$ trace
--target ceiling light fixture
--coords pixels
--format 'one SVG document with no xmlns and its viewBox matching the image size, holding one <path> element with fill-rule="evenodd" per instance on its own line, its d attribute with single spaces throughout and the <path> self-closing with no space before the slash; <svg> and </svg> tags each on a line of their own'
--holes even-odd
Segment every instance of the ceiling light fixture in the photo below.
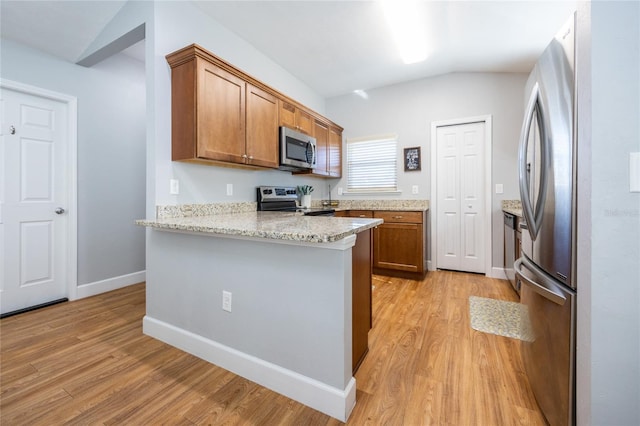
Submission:
<svg viewBox="0 0 640 426">
<path fill-rule="evenodd" d="M 424 24 L 421 23 L 421 15 L 418 1 L 408 0 L 379 0 L 389 27 L 402 59 L 405 64 L 412 64 L 426 60 L 428 53 Z"/>
<path fill-rule="evenodd" d="M 353 93 L 362 98 L 366 100 L 367 98 L 368 100 L 368 94 L 364 90 L 358 89 L 356 90 L 354 90 Z"/>
</svg>

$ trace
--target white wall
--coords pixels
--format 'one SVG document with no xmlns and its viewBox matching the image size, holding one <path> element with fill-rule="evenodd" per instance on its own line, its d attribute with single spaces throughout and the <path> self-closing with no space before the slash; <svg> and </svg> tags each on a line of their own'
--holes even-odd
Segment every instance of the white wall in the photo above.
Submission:
<svg viewBox="0 0 640 426">
<path fill-rule="evenodd" d="M 78 100 L 78 242 L 78 285 L 89 284 L 145 270 L 145 250 L 144 231 L 133 224 L 135 220 L 144 216 L 145 178 L 145 97 L 144 64 L 122 55 L 118 55 L 92 68 L 81 67 L 9 40 L 2 39 L 1 72 L 3 78 L 75 96 Z"/>
<path fill-rule="evenodd" d="M 401 194 L 372 197 L 368 194 L 365 198 L 431 199 L 431 122 L 451 119 L 491 115 L 493 128 L 492 188 L 497 183 L 504 184 L 504 194 L 494 194 L 491 201 L 493 246 L 492 263 L 494 267 L 503 267 L 503 222 L 501 208 L 501 199 L 519 199 L 517 180 L 517 159 L 518 141 L 524 108 L 523 103 L 526 74 L 459 73 L 446 75 L 375 89 L 368 92 L 368 100 L 353 94 L 327 99 L 327 117 L 345 127 L 344 138 L 390 133 L 398 133 L 398 184 Z M 402 162 L 402 148 L 421 146 L 422 163 L 421 172 L 405 172 Z M 415 195 L 411 193 L 411 185 L 419 185 L 419 194 Z M 346 176 L 335 184 L 346 188 Z M 353 195 L 338 197 L 334 191 L 334 198 L 358 198 Z"/>
<path fill-rule="evenodd" d="M 155 205 L 211 202 L 256 201 L 256 185 L 287 185 L 310 184 L 315 186 L 314 198 L 323 196 L 321 189 L 327 185 L 323 180 L 305 177 L 294 177 L 290 173 L 275 170 L 258 171 L 173 162 L 170 158 L 171 152 L 171 71 L 165 59 L 166 55 L 190 44 L 196 43 L 247 73 L 320 113 L 324 113 L 324 99 L 289 73 L 246 42 L 192 5 L 182 2 L 157 2 L 155 6 L 153 29 L 154 45 L 153 57 L 154 67 L 154 118 L 155 122 L 152 159 L 155 169 L 153 180 L 155 187 L 148 191 L 150 195 L 146 213 L 153 216 Z M 169 195 L 169 181 L 172 177 L 180 181 L 180 195 Z M 234 196 L 226 196 L 226 186 L 229 182 L 234 185 Z"/>
<path fill-rule="evenodd" d="M 579 45 L 579 53 L 583 53 L 584 64 L 578 108 L 590 115 L 591 122 L 582 121 L 579 133 L 591 135 L 579 141 L 578 150 L 585 149 L 591 151 L 584 155 L 584 168 L 579 165 L 578 200 L 580 213 L 578 225 L 578 320 L 577 385 L 578 399 L 577 406 L 578 424 L 609 425 L 639 425 L 640 419 L 640 193 L 629 193 L 629 152 L 640 152 L 640 2 L 601 2 L 597 1 L 579 7 L 579 23 L 585 23 L 583 41 L 588 44 L 590 35 L 591 49 Z M 589 15 L 591 26 L 589 35 Z"/>
</svg>

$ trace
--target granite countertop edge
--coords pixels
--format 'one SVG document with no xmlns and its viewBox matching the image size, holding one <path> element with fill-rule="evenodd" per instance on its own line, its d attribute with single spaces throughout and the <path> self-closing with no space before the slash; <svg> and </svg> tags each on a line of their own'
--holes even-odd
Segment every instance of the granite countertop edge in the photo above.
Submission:
<svg viewBox="0 0 640 426">
<path fill-rule="evenodd" d="M 521 202 L 520 200 L 502 200 L 501 205 L 503 211 L 517 216 L 521 218 L 523 217 L 522 207 Z"/>
<path fill-rule="evenodd" d="M 345 218 L 325 217 L 313 217 L 305 216 L 301 213 L 255 212 L 246 213 L 217 214 L 206 216 L 199 216 L 164 218 L 152 220 L 138 220 L 135 224 L 153 229 L 226 236 L 237 236 L 264 239 L 318 243 L 327 243 L 341 240 L 350 235 L 358 233 L 377 226 L 384 222 L 380 219 Z"/>
</svg>

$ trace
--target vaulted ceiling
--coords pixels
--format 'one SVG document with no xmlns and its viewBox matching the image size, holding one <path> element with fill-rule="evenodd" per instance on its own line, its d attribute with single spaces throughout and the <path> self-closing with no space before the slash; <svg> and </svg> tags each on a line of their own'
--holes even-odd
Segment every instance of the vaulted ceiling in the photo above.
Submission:
<svg viewBox="0 0 640 426">
<path fill-rule="evenodd" d="M 544 48 L 577 6 L 575 1 L 421 1 L 419 15 L 428 34 L 430 56 L 423 62 L 406 66 L 401 60 L 389 33 L 379 5 L 376 1 L 190 1 L 199 8 L 248 42 L 326 98 L 360 89 L 364 90 L 436 75 L 455 72 L 528 72 Z M 1 5 L 1 36 L 25 44 L 75 63 L 102 29 L 117 13 L 127 1 L 24 1 L 2 0 Z M 141 49 L 132 48 L 129 54 L 140 55 Z"/>
</svg>

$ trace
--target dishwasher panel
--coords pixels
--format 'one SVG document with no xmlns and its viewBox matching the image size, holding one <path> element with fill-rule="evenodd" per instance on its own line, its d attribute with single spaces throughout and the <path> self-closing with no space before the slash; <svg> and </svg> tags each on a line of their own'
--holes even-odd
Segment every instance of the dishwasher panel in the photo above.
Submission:
<svg viewBox="0 0 640 426">
<path fill-rule="evenodd" d="M 516 258 L 516 250 L 517 240 L 516 233 L 517 219 L 515 215 L 505 212 L 504 213 L 504 269 L 506 277 L 509 281 L 515 290 L 519 293 L 519 282 L 517 281 L 514 266 Z"/>
</svg>

